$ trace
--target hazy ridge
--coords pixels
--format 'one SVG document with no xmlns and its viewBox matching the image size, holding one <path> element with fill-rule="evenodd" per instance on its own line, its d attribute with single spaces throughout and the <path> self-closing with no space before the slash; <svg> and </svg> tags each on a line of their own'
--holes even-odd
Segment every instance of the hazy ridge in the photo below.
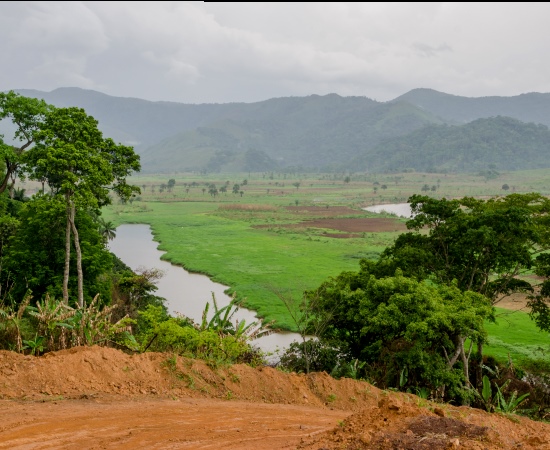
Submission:
<svg viewBox="0 0 550 450">
<path fill-rule="evenodd" d="M 277 98 L 255 103 L 187 104 L 172 102 L 153 102 L 135 98 L 114 97 L 99 92 L 77 88 L 60 88 L 50 92 L 18 90 L 22 95 L 41 98 L 57 106 L 79 106 L 98 120 L 102 130 L 115 140 L 133 146 L 141 156 L 143 172 L 211 171 L 262 171 L 299 169 L 306 171 L 399 171 L 403 170 L 469 172 L 491 168 L 503 170 L 549 167 L 550 137 L 550 94 L 532 93 L 509 97 L 461 97 L 426 89 L 415 89 L 389 102 L 377 102 L 365 97 L 342 97 L 335 94 Z"/>
</svg>

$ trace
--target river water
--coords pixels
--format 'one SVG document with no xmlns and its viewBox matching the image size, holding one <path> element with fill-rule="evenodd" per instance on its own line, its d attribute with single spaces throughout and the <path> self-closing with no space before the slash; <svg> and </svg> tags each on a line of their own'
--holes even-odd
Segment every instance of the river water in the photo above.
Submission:
<svg viewBox="0 0 550 450">
<path fill-rule="evenodd" d="M 384 212 L 394 214 L 400 217 L 410 218 L 412 214 L 411 209 L 409 203 L 400 203 L 398 204 L 393 204 L 377 205 L 369 207 L 363 208 L 365 210 L 371 212 L 380 213 Z"/>
<path fill-rule="evenodd" d="M 207 302 L 210 302 L 210 318 L 213 310 L 212 299 L 213 292 L 219 308 L 229 304 L 231 298 L 224 292 L 229 287 L 214 282 L 204 275 L 190 273 L 181 267 L 160 259 L 164 252 L 157 249 L 158 243 L 154 241 L 149 225 L 140 224 L 120 225 L 116 231 L 116 238 L 109 243 L 109 249 L 133 270 L 142 268 L 147 269 L 157 269 L 163 272 L 163 276 L 156 284 L 158 288 L 155 294 L 166 299 L 166 305 L 170 314 L 180 313 L 200 323 L 202 318 L 202 314 Z M 288 347 L 294 341 L 301 341 L 299 334 L 286 332 L 272 334 L 253 341 L 253 345 L 258 347 L 265 352 L 274 353 Z M 234 319 L 245 320 L 247 324 L 257 320 L 254 312 L 241 307 L 233 317 Z"/>
</svg>

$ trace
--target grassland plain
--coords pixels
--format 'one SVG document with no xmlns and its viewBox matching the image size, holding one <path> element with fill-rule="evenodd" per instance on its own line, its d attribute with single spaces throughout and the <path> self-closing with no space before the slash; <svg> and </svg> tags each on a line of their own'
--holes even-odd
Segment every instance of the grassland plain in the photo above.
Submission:
<svg viewBox="0 0 550 450">
<path fill-rule="evenodd" d="M 541 331 L 535 327 L 527 312 L 518 310 L 516 311 L 497 307 L 495 312 L 496 322 L 487 322 L 486 329 L 489 335 L 489 342 L 484 348 L 484 353 L 493 357 L 500 361 L 506 361 L 510 360 L 517 365 L 526 365 L 530 366 L 534 364 L 540 369 L 550 370 L 550 337 L 548 333 Z"/>
<path fill-rule="evenodd" d="M 142 194 L 130 204 L 116 204 L 105 211 L 105 218 L 117 225 L 124 223 L 145 223 L 150 225 L 165 259 L 190 271 L 205 274 L 215 281 L 227 285 L 246 305 L 268 321 L 275 320 L 278 328 L 291 330 L 295 327 L 277 293 L 300 299 L 304 290 L 317 288 L 322 281 L 343 271 L 357 271 L 360 258 L 374 258 L 404 230 L 404 220 L 387 215 L 391 225 L 378 223 L 375 232 L 370 226 L 361 232 L 351 224 L 374 223 L 382 217 L 360 209 L 374 204 L 405 202 L 411 194 L 424 193 L 440 198 L 454 198 L 468 196 L 487 198 L 512 193 L 538 192 L 550 195 L 550 172 L 544 170 L 513 172 L 502 174 L 489 170 L 475 174 L 429 174 L 413 173 L 389 174 L 286 174 L 264 173 L 228 174 L 169 174 L 133 177 L 131 181 L 142 188 Z M 548 335 L 538 331 L 526 313 L 520 312 L 511 317 L 500 315 L 497 324 L 488 324 L 491 340 L 486 352 L 500 359 L 509 358 L 548 359 Z M 175 185 L 169 189 L 169 179 L 175 180 Z"/>
</svg>

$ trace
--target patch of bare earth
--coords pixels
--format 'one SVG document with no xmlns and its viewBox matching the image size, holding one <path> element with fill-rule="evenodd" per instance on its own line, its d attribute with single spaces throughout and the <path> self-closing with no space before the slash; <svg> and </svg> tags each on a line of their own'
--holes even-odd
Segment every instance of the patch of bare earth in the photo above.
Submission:
<svg viewBox="0 0 550 450">
<path fill-rule="evenodd" d="M 457 448 L 480 449 L 514 448 L 533 449 L 550 448 L 550 425 L 521 418 L 510 418 L 464 407 L 459 408 L 427 402 L 413 395 L 381 391 L 367 383 L 348 379 L 334 380 L 324 372 L 302 375 L 285 373 L 269 367 L 253 368 L 245 365 L 211 368 L 203 362 L 154 353 L 130 355 L 109 348 L 93 347 L 71 349 L 36 358 L 0 350 L 0 449 L 133 449 L 137 448 L 166 449 L 172 448 L 213 449 L 392 449 Z"/>
<path fill-rule="evenodd" d="M 398 219 L 388 218 L 382 218 L 340 217 L 341 216 L 357 214 L 361 212 L 347 207 L 331 207 L 327 208 L 319 206 L 288 206 L 287 209 L 303 216 L 320 217 L 318 218 L 305 220 L 299 223 L 283 224 L 274 225 L 270 224 L 253 226 L 256 228 L 271 228 L 275 227 L 293 229 L 302 229 L 306 230 L 312 228 L 328 230 L 340 231 L 344 233 L 335 233 L 331 231 L 326 231 L 322 234 L 327 237 L 340 238 L 352 238 L 361 237 L 363 233 L 387 232 L 406 231 L 407 229 L 404 223 Z"/>
</svg>

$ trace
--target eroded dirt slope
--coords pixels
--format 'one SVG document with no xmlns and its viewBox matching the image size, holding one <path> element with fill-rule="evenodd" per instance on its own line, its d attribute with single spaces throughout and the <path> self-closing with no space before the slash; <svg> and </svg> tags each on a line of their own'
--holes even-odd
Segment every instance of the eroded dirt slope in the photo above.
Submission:
<svg viewBox="0 0 550 450">
<path fill-rule="evenodd" d="M 347 379 L 335 380 L 324 374 L 297 375 L 284 373 L 269 367 L 253 368 L 242 365 L 211 368 L 202 362 L 158 354 L 128 355 L 113 349 L 94 347 L 55 352 L 39 358 L 0 351 L 0 448 L 19 449 L 71 448 L 88 449 L 172 448 L 277 449 L 443 449 L 450 448 L 485 449 L 550 449 L 550 425 L 516 417 L 508 417 L 463 407 L 433 404 L 414 396 L 381 391 L 367 383 Z"/>
</svg>

